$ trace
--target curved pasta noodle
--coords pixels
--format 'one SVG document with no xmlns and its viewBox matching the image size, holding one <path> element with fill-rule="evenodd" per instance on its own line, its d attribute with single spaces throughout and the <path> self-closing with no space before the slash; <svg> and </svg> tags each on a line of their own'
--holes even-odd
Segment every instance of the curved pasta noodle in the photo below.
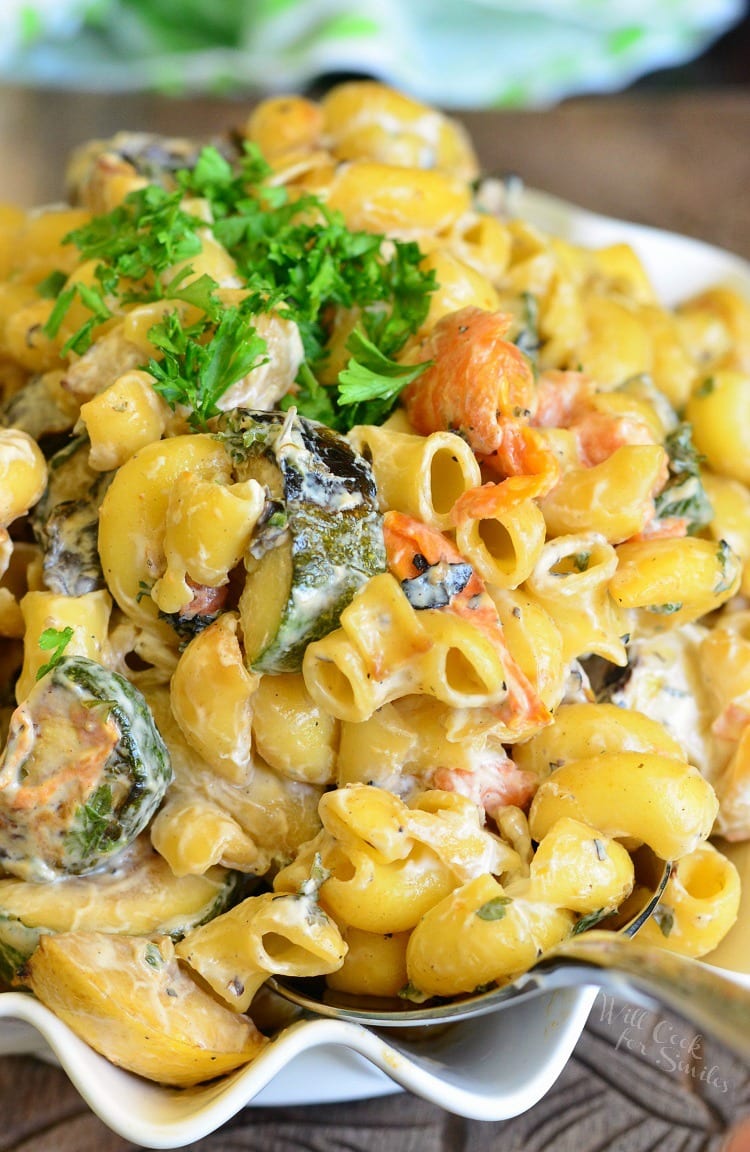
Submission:
<svg viewBox="0 0 750 1152">
<path fill-rule="evenodd" d="M 472 991 L 494 981 L 503 982 L 528 968 L 540 955 L 569 934 L 573 924 L 573 914 L 543 902 L 521 896 L 511 897 L 492 876 L 482 875 L 459 887 L 423 916 L 409 939 L 406 957 L 409 982 L 424 995 L 451 996 Z"/>
<path fill-rule="evenodd" d="M 339 842 L 327 832 L 300 852 L 293 864 L 279 872 L 274 882 L 274 889 L 281 892 L 296 891 L 303 875 L 310 871 L 315 852 L 319 853 L 323 866 L 330 874 L 320 886 L 320 905 L 339 923 L 377 934 L 406 931 L 413 928 L 430 908 L 459 883 L 454 874 L 431 849 L 417 842 L 412 842 L 406 856 L 388 861 L 376 850 L 363 841 Z"/>
<path fill-rule="evenodd" d="M 258 896 L 251 896 L 238 905 L 191 932 L 176 945 L 176 952 L 213 990 L 229 1007 L 238 1012 L 246 1012 L 256 992 L 270 974 L 298 977 L 323 975 L 341 966 L 347 948 L 336 926 L 317 905 L 314 895 L 265 893 Z"/>
<path fill-rule="evenodd" d="M 701 957 L 712 951 L 726 935 L 737 919 L 740 903 L 740 879 L 736 866 L 709 841 L 682 858 L 670 877 L 655 913 L 639 932 L 639 939 L 646 943 L 692 957 Z"/>
<path fill-rule="evenodd" d="M 394 431 L 386 426 L 356 426 L 349 434 L 349 438 L 356 449 L 371 460 L 378 491 L 381 509 L 399 509 L 440 530 L 451 526 L 451 509 L 462 494 L 480 483 L 480 470 L 476 458 L 464 440 L 450 432 L 437 432 L 427 437 Z"/>
<path fill-rule="evenodd" d="M 410 933 L 408 931 L 399 933 L 392 932 L 377 934 L 348 926 L 342 934 L 347 950 L 342 966 L 326 977 L 326 985 L 335 991 L 352 995 L 396 997 L 407 985 L 406 949 Z"/>
<path fill-rule="evenodd" d="M 92 468 L 102 471 L 118 468 L 140 449 L 161 438 L 167 424 L 167 406 L 153 389 L 154 378 L 144 371 L 133 370 L 117 378 L 114 383 L 81 406 L 80 416 L 90 439 L 89 463 Z"/>
<path fill-rule="evenodd" d="M 671 628 L 694 620 L 719 607 L 737 591 L 741 577 L 741 567 L 738 559 L 727 545 L 693 537 L 684 538 L 628 541 L 617 548 L 617 566 L 609 583 L 609 590 L 614 601 L 622 608 L 643 608 L 652 619 L 652 623 Z"/>
<path fill-rule="evenodd" d="M 628 852 L 620 843 L 590 825 L 568 817 L 563 817 L 554 823 L 540 841 L 530 865 L 529 889 L 538 899 L 581 914 L 616 910 L 631 893 L 634 882 L 634 865 Z"/>
<path fill-rule="evenodd" d="M 583 654 L 596 654 L 618 665 L 626 665 L 627 659 L 623 638 L 628 631 L 625 621 L 610 593 L 611 582 L 616 573 L 618 558 L 612 546 L 600 535 L 592 532 L 575 535 L 564 535 L 546 544 L 534 569 L 525 584 L 527 590 L 553 617 L 563 637 L 563 657 L 566 662 Z"/>
<path fill-rule="evenodd" d="M 566 471 L 555 488 L 542 499 L 541 508 L 550 536 L 559 536 L 586 531 L 595 531 L 610 543 L 618 544 L 641 532 L 654 514 L 653 496 L 666 481 L 667 455 L 663 448 L 656 445 L 626 445 L 618 448 L 604 461 L 591 467 Z"/>
<path fill-rule="evenodd" d="M 242 783 L 237 784 L 212 770 L 209 765 L 185 739 L 171 711 L 168 694 L 162 686 L 142 680 L 139 685 L 146 696 L 162 736 L 169 750 L 175 778 L 166 798 L 151 827 L 151 836 L 155 847 L 167 860 L 176 875 L 202 874 L 216 862 L 246 872 L 265 874 L 272 865 L 293 857 L 298 848 L 316 834 L 320 825 L 317 810 L 321 789 L 282 777 L 256 758 Z"/>
<path fill-rule="evenodd" d="M 238 616 L 233 613 L 224 613 L 211 625 L 192 639 L 181 655 L 170 681 L 170 703 L 172 712 L 185 738 L 218 774 L 235 783 L 245 782 L 253 770 L 252 745 L 252 720 L 254 695 L 260 682 L 260 675 L 247 671 L 238 639 Z"/>
<path fill-rule="evenodd" d="M 190 472 L 196 481 L 205 478 L 228 483 L 231 479 L 231 462 L 225 449 L 219 441 L 207 435 L 197 434 L 169 438 L 148 445 L 132 457 L 119 469 L 107 491 L 100 512 L 99 551 L 108 588 L 121 609 L 136 622 L 150 624 L 156 618 L 157 608 L 150 595 L 154 583 L 167 570 L 164 543 L 170 494 L 181 473 Z"/>
<path fill-rule="evenodd" d="M 39 645 L 39 639 L 46 628 L 62 632 L 70 626 L 72 635 L 65 648 L 66 654 L 86 656 L 100 663 L 108 663 L 108 627 L 112 605 L 111 598 L 105 590 L 99 590 L 76 596 L 66 596 L 44 590 L 26 592 L 19 604 L 24 623 L 24 661 L 16 686 L 16 698 L 20 702 L 28 695 L 42 666 L 47 663 L 49 656 Z"/>
<path fill-rule="evenodd" d="M 663 860 L 677 859 L 692 851 L 709 836 L 719 806 L 712 788 L 695 768 L 684 761 L 654 753 L 632 752 L 614 752 L 568 762 L 554 771 L 540 786 L 530 807 L 529 824 L 532 837 L 539 841 L 561 817 L 567 816 L 591 825 L 611 837 L 633 839 L 644 842 Z"/>
<path fill-rule="evenodd" d="M 452 518 L 456 528 L 456 542 L 460 552 L 468 559 L 481 578 L 496 588 L 515 589 L 530 575 L 539 559 L 545 541 L 546 529 L 544 516 L 538 504 L 530 499 L 508 499 L 506 485 L 487 485 L 460 498 L 452 510 Z"/>
<path fill-rule="evenodd" d="M 558 709 L 554 726 L 539 732 L 528 741 L 514 747 L 514 759 L 520 766 L 544 779 L 566 763 L 604 753 L 633 752 L 655 753 L 680 760 L 686 759 L 682 747 L 659 722 L 633 709 L 624 709 L 610 703 L 564 703 Z"/>
<path fill-rule="evenodd" d="M 258 752 L 268 764 L 281 774 L 290 778 L 317 785 L 326 785 L 334 782 L 339 730 L 339 722 L 316 704 L 310 696 L 300 674 L 280 674 L 261 678 L 253 700 L 252 732 Z"/>
</svg>

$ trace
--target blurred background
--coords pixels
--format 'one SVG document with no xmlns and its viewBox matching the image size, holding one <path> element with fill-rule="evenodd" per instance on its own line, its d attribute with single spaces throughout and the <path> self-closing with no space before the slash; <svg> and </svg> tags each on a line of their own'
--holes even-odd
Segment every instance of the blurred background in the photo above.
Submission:
<svg viewBox="0 0 750 1152">
<path fill-rule="evenodd" d="M 579 94 L 617 91 L 636 85 L 747 84 L 750 80 L 750 37 L 747 0 L 356 0 L 194 0 L 2 0 L 0 7 L 0 81 L 9 84 L 115 92 L 157 91 L 174 95 L 217 94 L 247 98 L 268 91 L 318 89 L 341 75 L 374 75 L 432 103 L 459 108 L 539 108 Z"/>
</svg>

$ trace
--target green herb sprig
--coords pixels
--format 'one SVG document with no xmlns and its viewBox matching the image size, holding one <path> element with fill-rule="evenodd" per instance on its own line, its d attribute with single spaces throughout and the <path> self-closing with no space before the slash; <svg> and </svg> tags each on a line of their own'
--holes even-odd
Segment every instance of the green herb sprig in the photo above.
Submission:
<svg viewBox="0 0 750 1152">
<path fill-rule="evenodd" d="M 44 332 L 54 338 L 76 297 L 92 314 L 65 344 L 64 352 L 82 354 L 90 347 L 94 328 L 117 313 L 119 305 L 167 298 L 188 303 L 202 311 L 202 317 L 186 326 L 176 310 L 152 328 L 148 335 L 159 354 L 145 365 L 155 378 L 155 388 L 172 406 L 187 405 L 194 428 L 205 428 L 222 394 L 237 380 L 263 363 L 267 349 L 250 318 L 271 310 L 298 325 L 306 357 L 287 405 L 294 403 L 300 413 L 345 431 L 356 423 L 382 420 L 395 405 L 399 392 L 428 365 L 401 366 L 393 358 L 425 320 L 436 283 L 434 273 L 422 268 L 423 254 L 418 245 L 348 228 L 344 217 L 313 194 L 292 198 L 286 188 L 273 185 L 271 169 L 255 145 L 249 144 L 232 164 L 214 147 L 203 148 L 193 168 L 176 171 L 170 190 L 153 183 L 129 193 L 121 205 L 69 233 L 64 242 L 77 246 L 83 260 L 96 261 L 95 284 L 68 285 L 62 275 L 53 275 L 39 286 L 40 293 L 56 300 Z M 205 274 L 196 278 L 190 260 L 202 251 L 202 234 L 207 227 L 231 256 L 247 294 L 240 305 L 223 308 L 217 282 Z M 348 345 L 352 356 L 333 389 L 320 384 L 333 308 L 355 310 L 360 319 Z M 186 210 L 186 198 L 200 199 L 206 203 L 206 219 Z"/>
<path fill-rule="evenodd" d="M 74 635 L 74 630 L 72 626 L 67 626 L 61 630 L 51 627 L 44 629 L 38 638 L 38 648 L 51 653 L 49 660 L 38 668 L 35 680 L 39 680 L 59 664 L 63 658 L 65 650 Z"/>
</svg>

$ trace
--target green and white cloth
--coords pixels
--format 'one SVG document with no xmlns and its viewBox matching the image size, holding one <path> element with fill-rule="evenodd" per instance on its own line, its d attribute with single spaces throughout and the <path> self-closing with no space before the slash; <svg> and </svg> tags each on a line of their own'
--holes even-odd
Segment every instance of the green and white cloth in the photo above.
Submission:
<svg viewBox="0 0 750 1152">
<path fill-rule="evenodd" d="M 217 91 L 231 92 L 300 90 L 324 75 L 355 73 L 377 77 L 429 102 L 454 107 L 546 104 L 575 93 L 618 89 L 645 72 L 687 61 L 741 17 L 744 0 L 354 0 L 99 0 L 0 0 L 0 77 L 6 81 L 106 90 L 159 89 L 176 92 Z"/>
</svg>

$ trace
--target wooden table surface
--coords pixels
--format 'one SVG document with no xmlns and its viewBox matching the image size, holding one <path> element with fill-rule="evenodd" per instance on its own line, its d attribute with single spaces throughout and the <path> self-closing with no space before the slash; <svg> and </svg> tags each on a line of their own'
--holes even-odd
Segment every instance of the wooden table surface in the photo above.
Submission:
<svg viewBox="0 0 750 1152">
<path fill-rule="evenodd" d="M 750 1114 L 750 1069 L 676 1020 L 638 1013 L 600 995 L 571 1062 L 550 1094 L 527 1114 L 505 1124 L 461 1120 L 407 1094 L 354 1103 L 297 1108 L 249 1109 L 216 1134 L 190 1146 L 191 1152 L 293 1152 L 562 1152 L 646 1152 L 718 1152 L 727 1148 L 729 1130 Z M 487 171 L 518 173 L 527 183 L 597 211 L 686 233 L 750 256 L 750 92 L 727 90 L 675 94 L 662 92 L 571 101 L 546 112 L 468 113 L 465 118 Z M 184 103 L 146 97 L 99 97 L 0 89 L 0 198 L 29 205 L 61 198 L 63 159 L 74 144 L 124 128 L 208 135 L 244 118 L 243 104 L 206 100 Z M 0 1152 L 124 1152 L 134 1147 L 107 1130 L 89 1111 L 61 1072 L 24 1056 L 0 1059 Z M 735 1130 L 731 1152 L 750 1152 L 750 1130 Z"/>
</svg>

